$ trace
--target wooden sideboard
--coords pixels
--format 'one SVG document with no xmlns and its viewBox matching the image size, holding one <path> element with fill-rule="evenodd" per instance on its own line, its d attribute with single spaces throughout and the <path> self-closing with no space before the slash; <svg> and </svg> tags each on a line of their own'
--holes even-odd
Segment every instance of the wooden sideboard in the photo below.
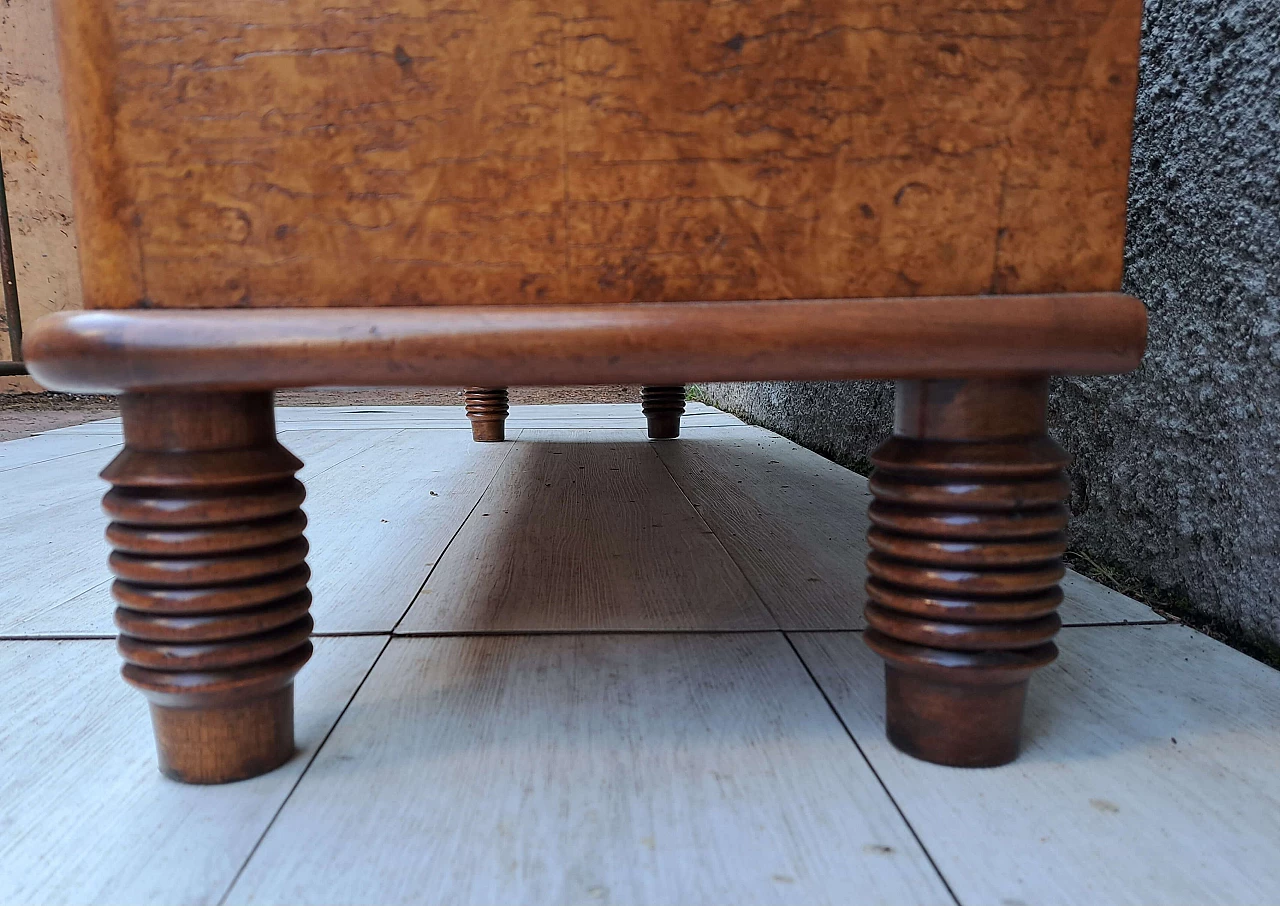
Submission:
<svg viewBox="0 0 1280 906">
<path fill-rule="evenodd" d="M 61 0 L 57 7 L 85 301 L 95 311 L 42 319 L 27 339 L 32 372 L 49 387 L 122 393 L 127 448 L 106 472 L 124 675 L 151 698 L 163 769 L 182 780 L 217 783 L 269 770 L 292 753 L 291 680 L 310 652 L 299 463 L 274 440 L 270 390 L 301 385 L 465 384 L 478 440 L 501 440 L 508 384 L 642 382 L 651 437 L 674 437 L 687 380 L 898 379 L 896 434 L 875 454 L 867 640 L 887 661 L 889 736 L 908 753 L 952 765 L 996 764 L 1015 757 L 1027 677 L 1053 658 L 1066 513 L 1065 455 L 1044 434 L 1049 375 L 1121 372 L 1138 366 L 1147 328 L 1141 304 L 1119 294 L 1140 11 L 1140 0 L 925 0 L 912 4 L 827 0 L 605 2 L 377 0 Z"/>
</svg>

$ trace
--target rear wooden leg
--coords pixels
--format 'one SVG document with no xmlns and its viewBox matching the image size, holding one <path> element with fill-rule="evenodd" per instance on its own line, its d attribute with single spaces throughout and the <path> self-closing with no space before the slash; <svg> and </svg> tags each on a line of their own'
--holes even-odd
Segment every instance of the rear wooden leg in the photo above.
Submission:
<svg viewBox="0 0 1280 906">
<path fill-rule="evenodd" d="M 473 440 L 477 442 L 502 442 L 505 438 L 505 423 L 509 410 L 507 388 L 486 388 L 470 387 L 465 390 L 467 415 L 471 422 Z"/>
<path fill-rule="evenodd" d="M 680 423 L 685 407 L 685 385 L 662 385 L 660 386 L 643 386 L 642 391 L 642 409 L 647 421 L 647 431 L 649 439 L 673 439 L 678 437 L 680 432 Z"/>
<path fill-rule="evenodd" d="M 1063 470 L 1069 458 L 1045 433 L 1047 379 L 898 382 L 895 434 L 873 454 L 872 493 L 866 642 L 886 661 L 887 733 L 894 746 L 920 759 L 953 766 L 994 766 L 1012 761 L 1018 753 L 1024 701 L 1030 674 L 1057 657 L 1053 639 L 1061 623 L 1055 611 L 1063 597 L 1058 584 L 1064 573 L 1067 481 Z"/>
<path fill-rule="evenodd" d="M 110 558 L 124 678 L 149 698 L 161 771 L 175 780 L 192 783 L 223 783 L 263 774 L 293 756 L 293 677 L 312 654 L 304 515 L 300 509 L 305 490 L 293 475 L 303 464 L 276 441 L 271 394 L 147 393 L 122 398 L 125 448 L 102 474 L 113 485 L 103 504 L 112 521 L 106 533 L 113 550 Z"/>
</svg>

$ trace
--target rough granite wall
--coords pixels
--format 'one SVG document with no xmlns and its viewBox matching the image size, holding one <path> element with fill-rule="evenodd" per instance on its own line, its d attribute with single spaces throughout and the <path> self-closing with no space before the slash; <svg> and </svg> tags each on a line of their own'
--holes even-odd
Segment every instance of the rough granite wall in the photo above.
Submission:
<svg viewBox="0 0 1280 906">
<path fill-rule="evenodd" d="M 1130 187 L 1125 289 L 1147 303 L 1151 317 L 1149 350 L 1142 371 L 1127 377 L 1057 380 L 1051 414 L 1054 434 L 1073 455 L 1072 547 L 1119 567 L 1168 594 L 1186 599 L 1199 616 L 1246 643 L 1280 646 L 1280 212 L 1280 4 L 1275 0 L 1147 0 Z M 856 469 L 890 429 L 892 391 L 886 384 L 708 384 L 704 396 Z"/>
</svg>

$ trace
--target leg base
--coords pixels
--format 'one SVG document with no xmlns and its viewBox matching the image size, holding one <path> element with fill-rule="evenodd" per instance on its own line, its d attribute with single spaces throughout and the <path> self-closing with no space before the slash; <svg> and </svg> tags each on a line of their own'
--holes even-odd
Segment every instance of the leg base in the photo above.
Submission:
<svg viewBox="0 0 1280 906">
<path fill-rule="evenodd" d="M 246 779 L 269 772 L 289 760 L 295 753 L 293 729 L 293 687 L 291 683 L 262 697 L 214 708 L 175 708 L 152 703 L 151 712 L 161 772 L 172 779 L 191 784 L 217 784 Z"/>
<path fill-rule="evenodd" d="M 887 736 L 896 748 L 916 758 L 943 765 L 961 767 L 992 767 L 1012 762 L 1018 755 L 1027 681 L 993 685 L 981 685 L 942 682 L 885 665 Z"/>
<path fill-rule="evenodd" d="M 503 421 L 472 421 L 471 428 L 474 442 L 505 442 L 505 426 Z"/>
<path fill-rule="evenodd" d="M 663 413 L 647 416 L 647 437 L 652 440 L 667 439 L 675 439 L 679 437 L 681 417 L 680 413 Z"/>
</svg>

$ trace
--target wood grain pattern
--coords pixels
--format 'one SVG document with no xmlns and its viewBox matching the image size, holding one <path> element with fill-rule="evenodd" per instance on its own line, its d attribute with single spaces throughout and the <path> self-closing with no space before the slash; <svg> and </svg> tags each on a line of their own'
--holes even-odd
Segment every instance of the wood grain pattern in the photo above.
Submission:
<svg viewBox="0 0 1280 906">
<path fill-rule="evenodd" d="M 401 632 L 463 632 L 609 630 L 733 630 L 777 628 L 747 581 L 671 479 L 640 430 L 582 431 L 524 430 L 494 482 L 449 547 L 397 630 Z"/>
<path fill-rule="evenodd" d="M 105 487 L 96 474 L 118 450 L 118 437 L 38 436 L 0 444 L 0 462 L 11 467 L 0 473 L 0 614 L 0 635 L 102 635 L 115 633 L 110 620 L 112 606 L 106 591 L 105 547 L 101 537 L 105 522 L 96 503 Z M 68 601 L 93 588 L 99 589 L 92 612 L 74 606 L 68 613 L 61 610 Z"/>
<path fill-rule="evenodd" d="M 100 392 L 159 389 L 235 390 L 319 386 L 491 386 L 750 380 L 814 380 L 1110 373 L 1136 369 L 1145 347 L 1147 315 L 1139 300 L 1113 293 L 1027 296 L 793 300 L 578 306 L 462 306 L 413 309 L 368 309 L 145 312 L 85 312 L 47 316 L 25 340 L 31 374 L 51 389 Z"/>
<path fill-rule="evenodd" d="M 866 547 L 866 511 L 870 498 L 865 479 L 777 435 L 756 427 L 706 429 L 675 443 L 654 448 L 670 472 L 784 629 L 861 629 Z"/>
<path fill-rule="evenodd" d="M 521 904 L 581 903 L 944 903 L 949 897 L 908 830 L 783 639 L 777 633 L 728 636 L 592 636 L 395 639 L 231 891 L 227 903 L 331 903 L 375 899 L 380 903 Z"/>
<path fill-rule="evenodd" d="M 102 483 L 84 483 L 76 494 L 39 509 L 37 522 L 28 513 L 0 518 L 0 542 L 3 546 L 3 556 L 0 560 L 0 634 L 42 635 L 114 634 L 110 618 L 112 606 L 107 592 L 106 547 L 101 538 L 105 521 L 95 501 L 103 491 Z M 64 611 L 64 605 L 82 594 L 92 594 L 92 608 L 88 611 L 76 605 Z M 99 469 L 110 454 L 94 461 Z M 57 482 L 49 490 L 56 497 Z"/>
<path fill-rule="evenodd" d="M 648 421 L 639 413 L 631 414 L 623 410 L 615 416 L 603 419 L 585 419 L 569 414 L 551 414 L 539 416 L 509 418 L 503 427 L 514 432 L 525 429 L 564 429 L 587 428 L 598 430 L 645 428 Z M 298 430 L 346 430 L 359 431 L 380 428 L 391 428 L 409 430 L 456 430 L 469 429 L 473 424 L 460 412 L 452 418 L 388 420 L 363 422 L 358 419 L 327 421 L 318 418 L 312 421 L 301 422 Z M 686 428 L 713 428 L 739 426 L 743 424 L 738 418 L 722 413 L 698 413 L 687 417 Z M 282 429 L 282 434 L 287 435 L 296 429 Z"/>
<path fill-rule="evenodd" d="M 367 405 L 358 405 L 313 407 L 297 406 L 276 406 L 277 421 L 282 429 L 289 427 L 294 419 L 308 420 L 315 417 L 376 419 L 387 417 L 429 420 L 438 419 L 456 419 L 459 414 L 459 406 L 439 405 Z M 639 407 L 616 403 L 570 402 L 572 403 L 528 404 L 513 403 L 509 405 L 509 418 L 526 421 L 539 418 L 590 420 L 590 427 L 603 427 L 606 421 L 632 418 L 639 414 Z M 730 417 L 720 410 L 701 402 L 690 401 L 685 404 L 688 414 Z M 523 427 L 537 427 L 526 423 Z"/>
<path fill-rule="evenodd" d="M 108 436 L 104 434 L 82 434 L 54 432 L 0 443 L 0 473 L 14 469 L 114 446 L 122 442 L 117 429 L 116 436 Z"/>
<path fill-rule="evenodd" d="M 39 531 L 32 530 L 33 518 L 23 512 L 4 509 L 9 488 L 0 486 L 0 544 L 6 555 L 0 559 L 0 633 L 26 637 L 114 635 L 106 547 L 102 535 L 107 521 L 92 500 L 106 488 L 96 474 L 108 462 L 114 447 L 62 462 L 56 460 L 16 472 L 22 481 L 10 483 L 42 493 L 50 503 L 38 513 Z M 370 430 L 366 431 L 287 431 L 284 440 L 290 450 L 307 461 L 299 476 L 308 481 L 338 463 L 395 435 L 393 431 Z M 0 445 L 0 458 L 8 446 L 46 441 L 59 449 L 64 438 L 80 440 L 101 439 L 56 433 Z M 327 549 L 329 533 L 322 528 L 322 549 Z M 330 573 L 325 571 L 321 582 L 331 581 Z"/>
<path fill-rule="evenodd" d="M 1246 906 L 1271 900 L 1280 885 L 1280 774 L 1274 769 L 1280 741 L 1280 673 L 1183 626 L 1066 628 L 1060 636 L 1061 658 L 1035 678 L 1027 701 L 1026 748 L 1015 765 L 963 772 L 914 759 L 897 751 L 883 738 L 884 702 L 877 682 L 881 664 L 855 634 L 792 635 L 794 643 L 962 903 L 1054 903 L 1072 906 L 1117 906 L 1137 903 L 1210 902 Z"/>
<path fill-rule="evenodd" d="M 294 408 L 277 408 L 277 420 L 282 432 L 298 429 L 358 429 L 363 426 L 414 429 L 455 429 L 469 427 L 470 421 L 458 406 L 359 406 L 355 407 Z M 528 428 L 563 428 L 586 427 L 596 429 L 644 427 L 646 422 L 639 406 L 604 403 L 566 403 L 538 405 L 510 405 L 504 424 L 514 430 Z M 734 416 L 700 403 L 689 403 L 686 415 L 693 427 L 720 427 L 744 424 Z"/>
<path fill-rule="evenodd" d="M 744 426 L 736 428 L 706 428 L 676 445 L 661 445 L 657 450 L 668 470 L 728 551 L 784 630 L 863 629 L 862 605 L 865 597 L 867 510 L 871 498 L 867 479 L 765 429 Z M 1163 622 L 1149 607 L 1068 569 L 1062 581 L 1064 600 L 1059 611 L 1064 626 L 1105 623 Z"/>
<path fill-rule="evenodd" d="M 383 638 L 317 639 L 315 657 L 297 681 L 296 727 L 301 756 L 270 775 L 214 789 L 169 782 L 155 770 L 155 746 L 146 729 L 147 711 L 142 698 L 120 681 L 112 641 L 0 641 L 0 708 L 8 717 L 0 737 L 0 826 L 0 901 L 7 903 L 51 903 L 212 904 L 218 901 L 381 650 Z"/>
<path fill-rule="evenodd" d="M 492 478 L 506 451 L 472 447 L 462 431 L 405 432 L 367 427 L 361 430 L 300 429 L 280 432 L 281 441 L 307 463 L 298 476 L 307 483 L 308 497 L 304 509 L 310 520 L 312 613 L 318 632 L 389 631 L 406 610 L 436 560 Z M 34 636 L 113 633 L 101 535 L 104 521 L 91 500 L 103 487 L 93 475 L 110 455 L 105 449 L 76 467 L 50 464 L 44 472 L 30 475 L 39 495 L 58 500 L 39 515 L 46 529 L 33 533 L 29 517 L 20 512 L 0 519 L 0 542 L 8 552 L 0 565 L 0 633 Z M 80 495 L 60 502 L 58 487 L 83 487 Z M 7 499 L 0 488 L 0 506 Z"/>
<path fill-rule="evenodd" d="M 814 630 L 862 627 L 860 598 L 850 601 L 847 589 L 860 589 L 865 581 L 866 480 L 763 429 L 741 426 L 698 429 L 681 444 L 657 450 L 667 468 L 772 612 L 787 629 Z M 397 560 L 389 551 L 424 530 L 403 508 L 419 504 L 381 496 L 385 475 L 445 458 L 438 484 L 428 475 L 427 501 L 471 468 L 448 452 L 462 443 L 437 436 L 465 432 L 465 420 L 455 407 L 439 407 L 439 413 L 454 412 L 457 430 L 413 431 L 435 436 L 396 440 L 398 430 L 376 427 L 379 413 L 367 414 L 368 427 L 327 428 L 359 417 L 339 412 L 326 421 L 327 410 L 283 410 L 280 425 L 290 424 L 294 414 L 311 416 L 320 427 L 279 431 L 282 443 L 306 462 L 299 476 L 308 485 L 314 618 L 321 632 L 390 626 L 397 612 L 391 602 L 424 575 L 422 557 Z M 91 502 L 103 487 L 96 475 L 113 453 L 115 439 L 56 433 L 0 444 L 0 463 L 12 449 L 33 462 L 0 482 L 0 514 L 0 633 L 28 637 L 114 634 L 101 534 L 104 521 Z M 1062 583 L 1065 599 L 1060 610 L 1064 625 L 1160 621 L 1151 609 L 1069 570 Z M 590 425 L 594 434 L 617 430 L 615 420 L 633 435 L 645 422 L 625 405 L 556 406 L 557 419 L 540 416 L 534 424 L 555 426 Z M 32 507 L 38 510 L 41 532 L 32 532 Z M 690 403 L 692 418 L 702 418 L 703 404 Z M 327 471 L 359 454 L 361 458 L 329 475 Z M 377 562 L 383 555 L 393 557 L 385 569 Z M 355 505 L 363 515 L 343 519 Z M 458 525 L 467 512 L 459 500 Z M 359 493 L 343 493 L 347 482 Z"/>
<path fill-rule="evenodd" d="M 343 411 L 334 407 L 308 407 L 295 416 L 284 414 L 277 408 L 279 432 L 287 438 L 296 437 L 298 432 L 328 431 L 417 430 L 447 430 L 468 429 L 471 424 L 459 407 L 407 407 L 360 407 L 356 410 Z M 647 421 L 638 409 L 610 404 L 556 404 L 544 406 L 511 407 L 514 414 L 506 422 L 513 430 L 525 428 L 564 428 L 587 427 L 602 429 L 646 427 Z M 104 444 L 119 442 L 120 424 L 119 419 L 107 419 L 56 429 L 44 434 L 53 437 L 98 436 Z M 742 420 L 721 411 L 702 406 L 684 417 L 685 426 L 695 428 L 744 426 Z M 0 447 L 0 471 L 3 471 L 3 455 L 4 447 Z"/>
<path fill-rule="evenodd" d="M 1066 0 L 1051 4 L 778 0 L 621 5 L 597 0 L 426 0 L 301 0 L 286 4 L 247 4 L 230 0 L 61 0 L 59 34 L 68 96 L 87 302 L 96 307 L 413 305 L 948 294 L 1118 289 L 1140 10 L 1139 0 Z"/>
<path fill-rule="evenodd" d="M 109 447 L 87 450 L 21 466 L 0 478 L 0 518 L 14 526 L 24 524 L 28 527 L 44 527 L 44 514 L 66 501 L 84 501 L 102 493 L 103 485 L 97 473 L 118 449 L 114 444 Z M 49 444 L 55 450 L 61 445 Z"/>
<path fill-rule="evenodd" d="M 1064 626 L 1084 626 L 1100 624 L 1123 624 L 1162 623 L 1167 621 L 1148 606 L 1069 568 L 1060 583 L 1064 596 L 1064 600 L 1058 611 Z"/>
<path fill-rule="evenodd" d="M 515 445 L 473 444 L 467 431 L 403 431 L 309 480 L 307 513 L 311 521 L 313 612 L 319 632 L 390 631 L 407 611 L 427 577 Z"/>
<path fill-rule="evenodd" d="M 162 773 L 186 783 L 218 784 L 247 779 L 275 769 L 294 756 L 293 678 L 312 655 L 305 514 L 299 509 L 306 491 L 294 475 L 303 464 L 277 441 L 270 394 L 129 394 L 120 401 L 126 447 L 101 473 L 111 485 L 102 506 L 112 520 L 105 533 L 112 550 L 109 560 L 124 679 L 148 698 Z"/>
</svg>

